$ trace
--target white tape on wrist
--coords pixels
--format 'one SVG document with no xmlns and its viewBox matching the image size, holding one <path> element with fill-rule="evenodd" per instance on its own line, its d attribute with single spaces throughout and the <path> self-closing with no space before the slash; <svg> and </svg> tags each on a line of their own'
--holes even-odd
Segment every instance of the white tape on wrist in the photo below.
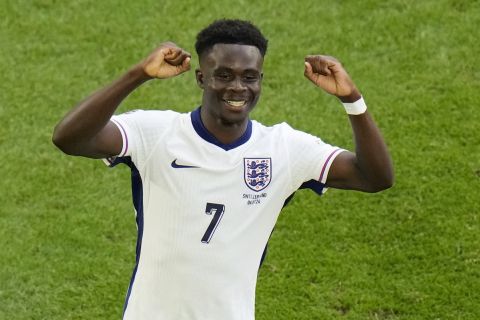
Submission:
<svg viewBox="0 0 480 320">
<path fill-rule="evenodd" d="M 348 115 L 357 115 L 365 113 L 367 109 L 367 107 L 363 98 L 362 96 L 360 99 L 352 103 L 342 103 Z"/>
</svg>

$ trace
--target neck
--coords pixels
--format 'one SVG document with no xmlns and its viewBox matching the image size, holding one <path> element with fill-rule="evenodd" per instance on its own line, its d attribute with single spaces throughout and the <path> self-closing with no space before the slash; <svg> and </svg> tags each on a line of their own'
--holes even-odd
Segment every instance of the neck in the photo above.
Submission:
<svg viewBox="0 0 480 320">
<path fill-rule="evenodd" d="M 249 118 L 245 119 L 241 122 L 229 122 L 219 117 L 217 118 L 213 117 L 206 112 L 205 108 L 201 108 L 200 113 L 201 119 L 204 126 L 209 132 L 212 135 L 219 141 L 224 144 L 230 144 L 234 142 L 240 138 L 245 132 L 248 124 Z"/>
</svg>

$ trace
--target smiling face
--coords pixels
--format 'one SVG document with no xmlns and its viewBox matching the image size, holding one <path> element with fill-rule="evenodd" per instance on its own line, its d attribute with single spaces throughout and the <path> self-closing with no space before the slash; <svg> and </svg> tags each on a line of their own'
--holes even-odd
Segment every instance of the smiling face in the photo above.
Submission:
<svg viewBox="0 0 480 320">
<path fill-rule="evenodd" d="M 234 126 L 244 130 L 248 121 L 249 112 L 255 107 L 260 95 L 261 87 L 263 58 L 258 48 L 254 46 L 238 44 L 219 44 L 214 45 L 211 49 L 200 57 L 200 69 L 196 71 L 197 82 L 203 90 L 202 109 L 202 120 L 207 128 L 213 133 L 223 126 Z M 217 130 L 211 130 L 213 125 Z"/>
</svg>

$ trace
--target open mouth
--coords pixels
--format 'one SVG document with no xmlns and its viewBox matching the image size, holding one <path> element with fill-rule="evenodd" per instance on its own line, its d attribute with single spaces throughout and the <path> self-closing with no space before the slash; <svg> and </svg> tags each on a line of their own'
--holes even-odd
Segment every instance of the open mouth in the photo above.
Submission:
<svg viewBox="0 0 480 320">
<path fill-rule="evenodd" d="M 226 103 L 234 107 L 243 107 L 246 103 L 246 101 L 244 100 L 224 100 Z"/>
<path fill-rule="evenodd" d="M 234 109 L 240 109 L 244 107 L 247 103 L 247 101 L 245 100 L 224 100 L 224 101 L 228 106 L 233 108 Z"/>
</svg>

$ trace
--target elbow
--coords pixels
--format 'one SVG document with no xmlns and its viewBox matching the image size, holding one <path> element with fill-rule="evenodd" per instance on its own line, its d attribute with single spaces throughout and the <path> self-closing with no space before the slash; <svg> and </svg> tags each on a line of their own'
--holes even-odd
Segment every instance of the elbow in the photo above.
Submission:
<svg viewBox="0 0 480 320">
<path fill-rule="evenodd" d="M 388 189 L 392 187 L 393 187 L 393 182 L 389 182 L 389 183 L 376 184 L 376 185 L 369 188 L 369 190 L 367 190 L 367 192 L 372 193 L 377 193 Z"/>
<path fill-rule="evenodd" d="M 366 192 L 373 193 L 377 193 L 388 189 L 394 186 L 394 178 L 393 173 L 386 176 L 381 179 L 379 179 L 373 183 L 371 183 L 366 191 Z"/>
<path fill-rule="evenodd" d="M 59 149 L 63 152 L 68 155 L 74 155 L 72 148 L 70 147 L 71 145 L 65 135 L 61 133 L 61 130 L 59 130 L 57 125 L 54 130 L 52 137 L 52 143 Z"/>
<path fill-rule="evenodd" d="M 62 138 L 56 135 L 53 135 L 52 138 L 52 143 L 59 149 L 63 152 L 67 154 L 69 154 L 69 151 L 67 146 L 62 139 Z"/>
</svg>

